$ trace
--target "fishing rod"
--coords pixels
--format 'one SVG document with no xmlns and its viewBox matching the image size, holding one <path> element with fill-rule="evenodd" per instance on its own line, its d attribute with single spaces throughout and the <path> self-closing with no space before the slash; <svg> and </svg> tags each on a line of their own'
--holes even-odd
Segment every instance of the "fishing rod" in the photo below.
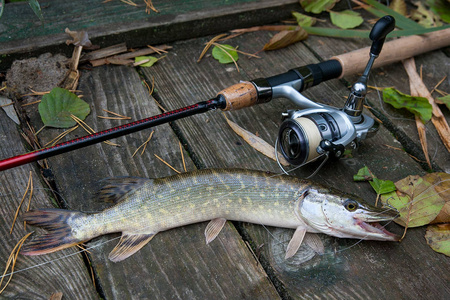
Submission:
<svg viewBox="0 0 450 300">
<path fill-rule="evenodd" d="M 369 36 L 372 41 L 369 61 L 362 77 L 353 87 L 344 109 L 339 109 L 319 104 L 303 96 L 301 92 L 322 82 L 358 72 L 366 59 L 367 49 L 362 49 L 332 58 L 326 61 L 292 69 L 285 73 L 266 78 L 262 78 L 236 84 L 221 91 L 212 99 L 98 132 L 24 154 L 0 160 L 0 171 L 16 167 L 24 164 L 54 156 L 128 134 L 212 110 L 219 109 L 226 111 L 236 110 L 271 101 L 273 99 L 284 97 L 289 99 L 301 107 L 306 109 L 289 111 L 283 114 L 285 118 L 279 136 L 282 153 L 291 164 L 298 165 L 306 163 L 325 153 L 337 158 L 341 156 L 343 147 L 365 138 L 376 132 L 377 123 L 371 118 L 361 113 L 367 87 L 365 85 L 370 70 L 381 51 L 387 34 L 395 28 L 395 18 L 386 15 L 374 25 Z M 437 34 L 435 32 L 418 37 L 408 37 L 386 43 L 390 50 L 380 64 L 393 62 L 442 47 L 448 44 L 450 33 L 449 29 L 444 33 Z M 405 50 L 403 46 L 411 43 L 418 47 L 410 47 Z"/>
</svg>

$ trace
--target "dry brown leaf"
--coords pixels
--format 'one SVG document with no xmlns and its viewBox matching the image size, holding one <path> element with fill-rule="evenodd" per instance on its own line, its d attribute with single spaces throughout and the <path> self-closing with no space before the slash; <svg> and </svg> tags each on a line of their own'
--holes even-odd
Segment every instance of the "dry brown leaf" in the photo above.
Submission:
<svg viewBox="0 0 450 300">
<path fill-rule="evenodd" d="M 227 123 L 233 130 L 236 133 L 240 136 L 251 146 L 256 150 L 268 157 L 276 161 L 275 151 L 274 147 L 259 137 L 244 129 L 235 123 L 231 121 L 226 118 Z M 284 166 L 289 166 L 289 164 L 279 152 L 278 157 L 279 162 Z"/>
<path fill-rule="evenodd" d="M 299 27 L 295 30 L 288 30 L 282 31 L 274 35 L 268 43 L 264 46 L 263 50 L 275 50 L 280 49 L 297 42 L 305 39 L 308 37 L 308 33 L 303 29 Z"/>
<path fill-rule="evenodd" d="M 389 8 L 390 8 L 404 16 L 407 16 L 407 8 L 406 4 L 404 0 L 394 0 L 390 3 Z"/>
<path fill-rule="evenodd" d="M 450 152 L 450 128 L 444 116 L 425 85 L 417 72 L 413 57 L 409 59 L 403 61 L 404 67 L 408 74 L 410 81 L 410 85 L 414 85 L 417 92 L 419 96 L 427 98 L 433 108 L 433 114 L 431 120 L 435 127 L 441 139 L 447 150 Z"/>
<path fill-rule="evenodd" d="M 433 184 L 436 191 L 446 202 L 444 206 L 441 210 L 436 218 L 430 223 L 432 224 L 437 223 L 441 223 L 450 222 L 450 174 L 441 172 L 437 173 L 431 173 L 424 176 L 424 180 L 428 182 Z"/>
</svg>

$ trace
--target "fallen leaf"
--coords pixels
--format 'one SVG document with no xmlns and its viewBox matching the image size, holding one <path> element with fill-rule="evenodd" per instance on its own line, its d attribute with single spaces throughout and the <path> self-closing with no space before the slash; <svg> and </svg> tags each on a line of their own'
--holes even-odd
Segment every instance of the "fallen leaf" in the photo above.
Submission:
<svg viewBox="0 0 450 300">
<path fill-rule="evenodd" d="M 371 180 L 373 181 L 369 181 L 370 184 L 377 194 L 379 194 L 379 195 L 388 193 L 392 192 L 396 190 L 396 187 L 392 181 L 388 180 L 383 180 L 379 179 L 376 177 L 375 177 Z"/>
<path fill-rule="evenodd" d="M 408 110 L 419 117 L 424 123 L 430 120 L 432 115 L 432 106 L 426 98 L 422 97 L 413 97 L 409 95 L 400 92 L 394 88 L 385 88 L 383 91 L 383 102 L 390 104 L 396 108 L 404 108 Z"/>
<path fill-rule="evenodd" d="M 435 219 L 443 207 L 445 203 L 444 199 L 441 196 L 435 189 L 432 184 L 421 177 L 417 175 L 413 176 L 409 176 L 395 183 L 397 191 L 381 195 L 381 201 L 386 205 L 392 206 L 398 210 L 400 214 L 399 218 L 396 219 L 395 222 L 405 227 L 416 227 L 428 224 Z"/>
<path fill-rule="evenodd" d="M 232 46 L 227 44 L 221 44 L 220 46 L 218 45 L 214 46 L 214 47 L 212 51 L 212 56 L 221 63 L 224 64 L 233 63 L 237 61 L 238 59 L 238 54 L 236 50 L 237 49 Z"/>
<path fill-rule="evenodd" d="M 366 166 L 362 168 L 361 168 L 356 175 L 353 176 L 353 180 L 356 181 L 371 181 L 375 177 L 372 172 L 371 172 L 367 166 Z"/>
<path fill-rule="evenodd" d="M 350 10 L 343 10 L 345 11 L 338 12 L 330 11 L 330 17 L 333 24 L 343 29 L 351 29 L 356 27 L 360 25 L 364 22 L 364 20 L 360 15 L 358 12 Z"/>
<path fill-rule="evenodd" d="M 435 27 L 442 26 L 443 24 L 440 20 L 439 16 L 435 14 L 434 13 L 433 11 L 426 9 L 426 7 L 420 2 L 415 2 L 414 4 L 418 7 L 417 9 L 412 11 L 411 15 L 411 19 L 412 19 L 418 22 L 418 24 L 422 25 L 426 27 Z"/>
<path fill-rule="evenodd" d="M 450 108 L 450 94 L 442 97 L 440 97 L 436 98 L 436 103 L 441 104 L 445 104 L 449 110 Z"/>
<path fill-rule="evenodd" d="M 64 89 L 56 87 L 48 94 L 44 95 L 41 102 L 39 103 L 38 108 L 42 120 L 45 126 L 60 128 L 66 128 L 71 127 L 77 124 L 75 120 L 70 115 L 74 115 L 83 121 L 90 112 L 90 108 L 87 103 L 74 94 Z"/>
<path fill-rule="evenodd" d="M 302 28 L 298 28 L 297 30 L 288 30 L 282 31 L 274 35 L 268 43 L 264 46 L 263 50 L 275 50 L 283 48 L 288 46 L 299 41 L 306 39 L 308 36 L 307 32 Z"/>
<path fill-rule="evenodd" d="M 5 112 L 7 116 L 17 124 L 20 125 L 20 122 L 11 100 L 5 97 L 1 96 L 0 97 L 0 106 Z"/>
<path fill-rule="evenodd" d="M 434 251 L 445 254 L 445 255 L 450 256 L 450 224 L 449 223 L 445 224 L 441 224 L 433 225 L 428 226 L 427 231 L 425 236 L 427 243 Z"/>
<path fill-rule="evenodd" d="M 292 14 L 296 19 L 297 22 L 299 26 L 305 26 L 309 27 L 313 26 L 316 22 L 316 18 L 312 17 L 296 12 L 292 12 Z"/>
<path fill-rule="evenodd" d="M 40 5 L 38 1 L 39 0 L 28 0 L 29 5 L 33 11 L 40 20 L 42 23 L 44 20 Z"/>
<path fill-rule="evenodd" d="M 432 11 L 439 16 L 442 20 L 443 21 L 447 23 L 450 23 L 450 8 L 449 1 L 447 0 L 427 0 L 426 3 L 430 6 L 430 10 Z"/>
<path fill-rule="evenodd" d="M 441 210 L 438 215 L 431 223 L 443 223 L 450 222 L 450 174 L 442 172 L 437 172 L 435 173 L 431 173 L 424 176 L 423 179 L 430 183 L 434 186 L 435 191 L 439 194 L 441 198 L 447 201 Z"/>
<path fill-rule="evenodd" d="M 240 136 L 251 146 L 256 150 L 268 157 L 276 161 L 277 160 L 275 154 L 275 148 L 259 137 L 244 129 L 235 123 L 231 121 L 226 118 L 227 123 L 233 130 L 236 133 Z M 286 166 L 290 165 L 279 152 L 278 155 L 278 159 L 281 165 Z"/>
<path fill-rule="evenodd" d="M 137 56 L 139 57 L 135 57 L 135 64 L 140 66 L 141 67 L 150 67 L 159 60 L 158 58 L 151 56 Z M 143 61 L 147 61 L 147 62 L 140 64 L 139 63 Z"/>
<path fill-rule="evenodd" d="M 318 14 L 324 11 L 332 9 L 334 6 L 339 0 L 300 0 L 300 3 L 306 12 L 311 12 L 315 14 Z"/>
<path fill-rule="evenodd" d="M 404 0 L 394 0 L 390 3 L 389 7 L 398 13 L 404 16 L 407 16 L 407 8 L 406 4 Z"/>
</svg>

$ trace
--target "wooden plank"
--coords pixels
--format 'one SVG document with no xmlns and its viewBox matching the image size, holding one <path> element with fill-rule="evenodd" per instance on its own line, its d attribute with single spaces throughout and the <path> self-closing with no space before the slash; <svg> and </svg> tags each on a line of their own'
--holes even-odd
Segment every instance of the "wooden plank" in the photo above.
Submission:
<svg viewBox="0 0 450 300">
<path fill-rule="evenodd" d="M 325 298 L 385 298 L 421 296 L 435 298 L 444 298 L 450 294 L 448 284 L 449 274 L 444 274 L 450 266 L 448 258 L 433 251 L 426 245 L 423 228 L 411 229 L 405 241 L 399 244 L 341 239 L 320 235 L 325 247 L 325 255 L 319 256 L 303 245 L 299 253 L 289 260 L 284 261 L 284 253 L 293 230 L 267 229 L 260 226 L 245 224 L 239 229 L 251 242 L 256 252 L 260 252 L 262 263 L 281 292 L 294 299 Z M 183 43 L 176 43 L 167 58 L 150 69 L 143 69 L 143 75 L 156 77 L 157 96 L 161 103 L 169 109 L 185 106 L 215 95 L 218 91 L 239 81 L 274 75 L 305 64 L 317 62 L 316 56 L 300 43 L 275 52 L 261 53 L 262 59 L 239 59 L 241 73 L 237 73 L 233 65 L 221 65 L 210 57 L 197 64 L 194 53 L 198 53 L 207 38 Z M 361 196 L 373 202 L 376 196 L 367 183 L 354 183 L 351 177 L 366 164 L 377 176 L 395 181 L 412 174 L 424 174 L 419 165 L 403 152 L 390 149 L 384 145 L 399 147 L 399 143 L 383 126 L 376 136 L 363 142 L 358 151 L 353 151 L 352 157 L 328 164 L 315 176 L 314 180 Z M 209 113 L 174 122 L 191 149 L 191 155 L 197 158 L 199 167 L 242 167 L 280 172 L 276 164 L 249 146 L 229 129 L 221 113 Z M 227 114 L 231 119 L 251 132 L 256 132 L 267 141 L 275 141 L 281 112 L 294 106 L 286 100 L 277 100 L 270 103 Z M 331 81 L 310 89 L 305 95 L 320 102 L 340 107 L 348 94 L 347 87 L 338 81 Z M 253 53 L 260 49 L 270 37 L 270 33 L 252 33 L 227 42 L 246 52 Z M 318 164 L 292 172 L 299 176 L 308 176 Z M 392 224 L 387 227 L 399 233 L 403 230 Z"/>
<path fill-rule="evenodd" d="M 264 299 L 273 299 L 279 297 L 264 271 L 254 258 L 232 225 L 227 225 L 222 238 L 212 245 L 206 245 L 203 232 L 206 224 L 198 224 L 160 233 L 146 246 L 133 256 L 120 263 L 113 263 L 106 257 L 118 241 L 116 235 L 95 239 L 87 244 L 90 248 L 89 255 L 98 280 L 98 286 L 104 299 L 140 299 L 145 298 L 208 299 L 212 298 L 235 299 L 239 298 Z M 64 198 L 68 208 L 90 212 L 102 210 L 107 204 L 90 199 L 100 185 L 98 181 L 107 177 L 132 175 L 130 176 L 160 177 L 175 173 L 153 156 L 157 154 L 181 172 L 183 168 L 178 140 L 168 124 L 152 129 L 146 130 L 113 140 L 121 147 L 113 147 L 103 143 L 49 159 L 50 164 L 59 192 Z M 127 121 L 97 119 L 97 115 L 106 115 L 101 109 L 105 109 L 129 116 L 134 120 L 161 113 L 153 99 L 148 93 L 135 69 L 127 67 L 102 66 L 82 73 L 79 87 L 83 92 L 84 98 L 92 106 L 92 113 L 85 121 L 95 129 L 105 129 Z M 146 140 L 153 129 L 155 132 L 143 155 L 138 154 L 132 158 L 133 152 Z M 43 140 L 48 140 L 58 133 L 53 130 L 45 130 L 40 135 Z M 185 151 L 187 170 L 196 169 Z M 32 121 L 35 127 L 40 127 L 37 115 L 31 115 Z M 75 135 L 84 134 L 78 130 Z"/>
<path fill-rule="evenodd" d="M 97 299 L 98 295 L 92 284 L 90 276 L 81 254 L 76 253 L 76 249 L 68 249 L 47 256 L 31 258 L 19 255 L 14 271 L 17 272 L 13 277 L 9 285 L 1 295 L 2 299 L 49 299 L 52 294 L 60 291 L 65 299 Z M 1 265 L 2 273 L 11 252 L 15 246 L 24 235 L 31 231 L 29 227 L 25 230 L 21 217 L 28 204 L 28 195 L 20 211 L 20 212 L 12 234 L 9 233 L 16 210 L 26 189 L 30 172 L 32 175 L 34 188 L 32 193 L 31 208 L 47 206 L 52 206 L 52 200 L 47 188 L 43 183 L 40 173 L 31 164 L 10 170 L 0 172 L 0 206 L 2 218 L 0 218 L 0 234 L 2 241 L 0 248 Z M 25 151 L 15 123 L 0 108 L 0 160 Z M 2 286 L 6 283 L 9 277 L 5 277 Z M 68 268 L 72 272 L 67 272 Z"/>
<path fill-rule="evenodd" d="M 107 2 L 94 0 L 84 0 L 66 1 L 48 0 L 40 2 L 44 18 L 44 27 L 26 3 L 15 3 L 7 4 L 0 22 L 0 47 L 2 56 L 0 62 L 0 69 L 5 70 L 14 59 L 30 56 L 31 51 L 34 55 L 51 51 L 56 51 L 70 53 L 72 48 L 64 45 L 68 37 L 64 32 L 66 26 L 72 30 L 86 30 L 92 42 L 103 47 L 125 42 L 128 47 L 141 47 L 207 35 L 232 29 L 238 25 L 244 27 L 267 23 L 276 22 L 290 17 L 291 11 L 299 9 L 298 0 L 284 0 L 280 1 L 268 0 L 259 1 L 253 0 L 237 0 L 229 1 L 219 0 L 185 1 L 181 0 L 171 1 L 156 0 L 152 2 L 159 12 L 146 13 L 142 0 L 137 7 L 128 5 L 120 1 Z"/>
</svg>

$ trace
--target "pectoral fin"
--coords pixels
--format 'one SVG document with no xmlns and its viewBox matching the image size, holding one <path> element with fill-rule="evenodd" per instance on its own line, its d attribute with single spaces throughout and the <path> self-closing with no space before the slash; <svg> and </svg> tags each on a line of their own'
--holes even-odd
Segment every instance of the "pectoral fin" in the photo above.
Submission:
<svg viewBox="0 0 450 300">
<path fill-rule="evenodd" d="M 208 224 L 205 230 L 206 245 L 207 244 L 208 244 L 214 240 L 220 232 L 225 224 L 226 223 L 226 219 L 222 218 L 217 218 L 212 220 L 211 220 Z"/>
<path fill-rule="evenodd" d="M 322 255 L 326 252 L 325 251 L 324 245 L 322 241 L 318 235 L 313 233 L 309 233 L 305 236 L 304 241 L 304 243 L 309 246 L 312 250 L 316 252 L 317 254 Z"/>
<path fill-rule="evenodd" d="M 286 259 L 287 259 L 293 256 L 298 250 L 304 238 L 306 231 L 307 230 L 303 227 L 297 227 L 297 228 L 287 247 L 285 258 Z"/>
<path fill-rule="evenodd" d="M 156 233 L 146 234 L 127 234 L 123 233 L 119 242 L 109 255 L 109 259 L 114 262 L 122 261 L 135 253 L 148 243 L 152 239 Z"/>
</svg>

